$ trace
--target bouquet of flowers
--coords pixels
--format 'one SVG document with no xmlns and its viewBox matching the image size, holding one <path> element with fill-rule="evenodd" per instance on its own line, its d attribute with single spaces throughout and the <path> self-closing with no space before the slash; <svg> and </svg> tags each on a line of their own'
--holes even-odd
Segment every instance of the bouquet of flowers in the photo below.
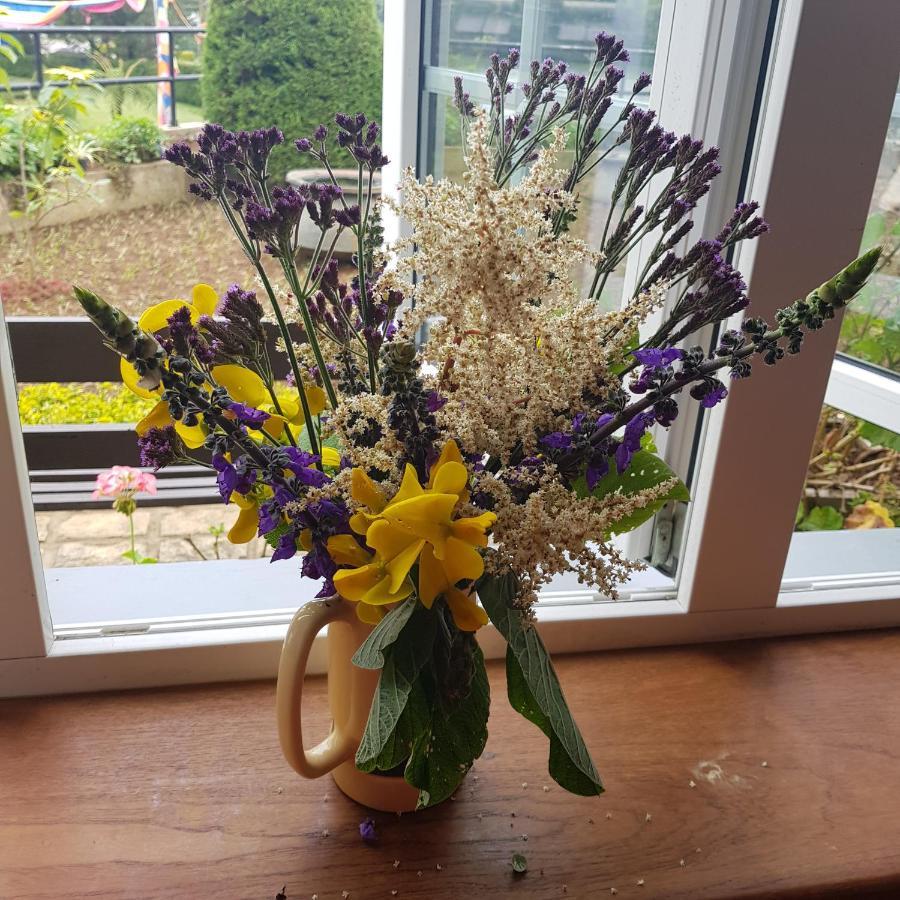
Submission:
<svg viewBox="0 0 900 900">
<path fill-rule="evenodd" d="M 218 206 L 258 275 L 255 290 L 232 284 L 220 300 L 210 286 L 197 285 L 191 300 L 164 300 L 135 320 L 86 289 L 74 291 L 120 362 L 125 384 L 159 403 L 137 427 L 143 465 L 156 469 L 184 461 L 213 467 L 222 498 L 239 509 L 228 538 L 245 542 L 259 533 L 274 547 L 273 562 L 302 554 L 302 575 L 321 581 L 320 597 L 342 597 L 372 629 L 353 662 L 381 673 L 356 765 L 365 772 L 401 770 L 427 806 L 449 797 L 485 746 L 490 691 L 475 633 L 490 620 L 508 643 L 506 667 L 509 702 L 549 737 L 549 772 L 562 787 L 583 796 L 602 792 L 601 781 L 570 713 L 535 624 L 534 605 L 543 584 L 566 571 L 614 598 L 616 585 L 642 564 L 623 558 L 610 537 L 633 530 L 669 502 L 689 500 L 685 487 L 654 451 L 651 427 L 669 428 L 686 401 L 714 408 L 760 357 L 767 366 L 799 351 L 806 331 L 818 329 L 859 291 L 878 259 L 871 251 L 768 322 L 750 316 L 707 349 L 689 344 L 690 335 L 728 319 L 748 306 L 745 282 L 727 260 L 733 247 L 768 230 L 754 203 L 741 203 L 716 236 L 688 243 L 692 212 L 720 170 L 715 147 L 667 131 L 634 101 L 651 81 L 642 74 L 621 98 L 627 53 L 617 38 L 601 32 L 586 76 L 550 59 L 533 62 L 518 84 L 519 105 L 511 109 L 519 52 L 492 56 L 485 74 L 492 101 L 478 109 L 457 81 L 456 96 L 465 148 L 465 172 L 459 184 L 405 173 L 398 203 L 374 196 L 373 177 L 386 163 L 376 122 L 342 113 L 295 146 L 329 174 L 332 139 L 357 161 L 358 202 L 349 202 L 333 177 L 324 183 L 274 187 L 267 174 L 268 154 L 284 139 L 278 128 L 234 133 L 214 124 L 204 127 L 195 146 L 175 143 L 164 156 L 191 176 L 191 193 Z M 573 235 L 581 182 L 615 150 L 625 160 L 611 190 L 600 246 L 591 248 Z M 616 312 L 603 312 L 598 302 L 607 280 L 640 240 L 652 248 L 626 303 Z M 273 315 L 291 371 L 287 385 L 275 381 L 262 321 Z M 409 240 L 384 247 L 380 203 L 391 203 L 409 226 Z M 318 228 L 319 242 L 306 266 L 298 266 L 298 232 L 304 217 Z M 333 256 L 340 232 L 351 231 L 357 245 L 351 274 Z M 590 266 L 591 289 L 581 292 L 574 273 Z M 644 324 L 670 298 L 667 315 L 652 329 Z"/>
</svg>

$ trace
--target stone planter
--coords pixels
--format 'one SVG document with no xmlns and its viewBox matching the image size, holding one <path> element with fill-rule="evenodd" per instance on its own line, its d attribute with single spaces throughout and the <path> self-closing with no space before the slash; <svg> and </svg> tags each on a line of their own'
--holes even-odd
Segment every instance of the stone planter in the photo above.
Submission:
<svg viewBox="0 0 900 900">
<path fill-rule="evenodd" d="M 334 173 L 348 204 L 365 203 L 365 195 L 360 202 L 357 196 L 357 171 L 353 169 L 335 169 Z M 325 169 L 297 169 L 287 172 L 286 179 L 287 183 L 295 186 L 307 183 L 321 183 L 330 181 L 328 173 Z M 308 217 L 304 216 L 301 222 L 299 233 L 300 248 L 313 253 L 319 240 L 320 231 Z M 357 251 L 356 238 L 349 229 L 343 229 L 335 246 L 335 255 L 341 258 L 348 258 Z M 376 173 L 373 180 L 373 199 L 381 194 L 381 180 L 380 173 Z M 329 246 L 337 228 L 326 233 L 325 246 Z M 368 185 L 364 179 L 364 191 Z"/>
</svg>

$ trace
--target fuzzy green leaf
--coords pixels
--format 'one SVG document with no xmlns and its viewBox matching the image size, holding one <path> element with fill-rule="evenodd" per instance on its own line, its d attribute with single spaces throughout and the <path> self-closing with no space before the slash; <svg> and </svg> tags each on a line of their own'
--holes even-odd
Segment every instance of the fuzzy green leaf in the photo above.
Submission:
<svg viewBox="0 0 900 900">
<path fill-rule="evenodd" d="M 598 498 L 615 493 L 631 496 L 675 478 L 676 483 L 665 495 L 647 504 L 616 522 L 606 537 L 612 534 L 622 534 L 632 531 L 655 515 L 668 501 L 690 501 L 690 495 L 686 487 L 665 462 L 649 450 L 641 449 L 634 454 L 630 464 L 624 473 L 619 474 L 616 468 L 615 459 L 611 457 L 609 470 L 592 492 L 588 491 L 585 477 L 581 476 L 573 482 L 573 492 L 581 498 L 590 494 Z"/>
<path fill-rule="evenodd" d="M 490 690 L 482 652 L 476 645 L 473 651 L 474 672 L 469 693 L 447 708 L 439 701 L 433 701 L 430 726 L 417 738 L 404 774 L 405 780 L 420 790 L 418 807 L 422 808 L 440 803 L 454 793 L 474 761 L 481 755 L 487 740 L 487 724 L 490 702 Z"/>
<path fill-rule="evenodd" d="M 385 661 L 374 697 L 364 733 L 356 755 L 356 766 L 364 771 L 372 771 L 395 729 L 405 708 L 413 685 L 419 673 L 431 657 L 436 631 L 436 617 L 418 604 L 398 640 L 385 652 Z"/>
<path fill-rule="evenodd" d="M 522 612 L 511 604 L 517 590 L 513 575 L 483 577 L 478 585 L 478 595 L 491 620 L 507 641 L 510 653 L 519 670 L 514 667 L 510 699 L 514 708 L 551 735 L 550 775 L 565 788 L 579 794 L 598 794 L 603 792 L 602 784 L 577 726 L 568 708 L 552 663 L 536 629 L 525 622 Z M 520 688 L 527 686 L 527 693 Z"/>
<path fill-rule="evenodd" d="M 512 649 L 508 647 L 506 657 L 507 690 L 510 703 L 513 708 L 543 731 L 550 740 L 550 747 L 548 769 L 552 778 L 569 792 L 584 796 L 592 796 L 598 793 L 596 783 L 575 765 L 552 728 L 548 717 L 542 711 L 532 695 L 524 675 Z"/>
<path fill-rule="evenodd" d="M 406 704 L 396 726 L 374 763 L 374 769 L 386 772 L 391 771 L 409 759 L 414 745 L 429 728 L 431 720 L 431 712 L 428 694 L 423 684 L 423 679 L 421 675 L 412 684 Z"/>
<path fill-rule="evenodd" d="M 812 531 L 819 531 L 842 530 L 844 519 L 838 510 L 832 507 L 824 506 L 817 506 L 812 508 L 808 514 L 797 526 L 797 530 L 805 532 Z"/>
<path fill-rule="evenodd" d="M 352 660 L 353 664 L 363 669 L 381 669 L 385 663 L 383 651 L 390 645 L 395 642 L 414 611 L 416 606 L 416 599 L 414 595 L 390 611 L 375 627 L 357 651 Z"/>
</svg>

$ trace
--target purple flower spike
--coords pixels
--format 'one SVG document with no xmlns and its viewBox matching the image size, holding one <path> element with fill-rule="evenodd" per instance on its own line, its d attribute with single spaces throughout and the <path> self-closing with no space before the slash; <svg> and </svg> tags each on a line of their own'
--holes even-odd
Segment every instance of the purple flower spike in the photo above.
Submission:
<svg viewBox="0 0 900 900">
<path fill-rule="evenodd" d="M 658 368 L 669 365 L 674 361 L 682 357 L 683 351 L 677 348 L 670 347 L 668 348 L 648 348 L 632 351 L 632 354 L 639 363 L 645 366 L 654 368 Z"/>
<path fill-rule="evenodd" d="M 233 402 L 229 404 L 228 408 L 236 417 L 239 422 L 249 428 L 257 430 L 261 429 L 266 420 L 271 416 L 267 413 L 239 402 Z"/>
<path fill-rule="evenodd" d="M 552 449 L 565 449 L 571 446 L 572 441 L 572 437 L 561 432 L 553 432 L 541 438 L 541 443 Z"/>
<path fill-rule="evenodd" d="M 370 818 L 365 818 L 359 825 L 359 830 L 361 838 L 367 843 L 374 843 L 377 839 L 377 834 L 374 820 Z"/>
<path fill-rule="evenodd" d="M 619 474 L 623 474 L 630 464 L 633 456 L 640 449 L 642 436 L 654 421 L 654 416 L 652 412 L 644 412 L 638 414 L 626 424 L 622 441 L 615 453 L 616 465 Z"/>
</svg>

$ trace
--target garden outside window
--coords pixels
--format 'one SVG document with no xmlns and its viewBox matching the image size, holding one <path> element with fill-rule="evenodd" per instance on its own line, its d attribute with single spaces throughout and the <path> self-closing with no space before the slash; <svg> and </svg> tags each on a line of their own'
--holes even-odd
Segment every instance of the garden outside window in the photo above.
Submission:
<svg viewBox="0 0 900 900">
<path fill-rule="evenodd" d="M 458 172 L 460 144 L 450 97 L 458 74 L 477 103 L 484 53 L 521 45 L 525 60 L 550 54 L 567 57 L 576 65 L 596 30 L 616 31 L 637 49 L 628 78 L 645 69 L 654 73 L 650 103 L 667 129 L 693 132 L 721 148 L 725 172 L 694 216 L 699 233 L 714 234 L 737 199 L 758 199 L 779 238 L 741 251 L 735 263 L 746 275 L 756 310 L 766 316 L 853 259 L 860 244 L 900 70 L 895 34 L 900 30 L 900 9 L 874 3 L 868 17 L 849 5 L 793 0 L 670 0 L 607 4 L 502 0 L 398 1 L 385 4 L 384 105 L 385 150 L 392 163 L 384 172 L 384 191 L 392 194 L 404 165 L 440 175 Z M 833 360 L 838 328 L 820 332 L 801 358 L 735 387 L 722 409 L 684 418 L 669 433 L 656 436 L 660 452 L 689 486 L 694 501 L 668 509 L 624 542 L 626 551 L 649 562 L 616 603 L 563 578 L 548 589 L 538 612 L 548 646 L 555 651 L 900 624 L 900 587 L 890 530 L 850 537 L 883 541 L 895 567 L 825 567 L 822 562 L 837 535 L 803 534 L 792 544 L 793 526 L 823 397 L 830 405 L 896 432 L 896 379 L 841 357 Z M 32 693 L 272 675 L 287 622 L 317 588 L 299 579 L 295 564 L 270 565 L 266 559 L 42 571 L 16 405 L 13 366 L 5 329 L 0 334 L 0 373 L 3 389 L 0 423 L 1 468 L 4 594 L 0 615 L 0 693 Z M 607 285 L 603 300 L 613 307 L 638 277 L 647 248 L 639 245 Z M 850 85 L 832 61 L 843 57 L 847 33 L 867 48 L 857 81 Z M 588 232 L 599 227 L 605 210 L 588 195 L 582 223 Z M 853 108 L 853 129 L 835 127 L 835 110 Z M 502 643 L 485 630 L 484 649 L 496 653 Z M 791 406 L 783 402 L 784 378 L 793 379 Z M 290 607 L 276 607 L 268 598 L 290 596 Z M 396 235 L 402 224 L 386 219 L 388 236 Z M 599 186 L 608 175 L 601 166 L 595 177 Z M 108 615 L 112 598 L 121 614 Z"/>
</svg>

